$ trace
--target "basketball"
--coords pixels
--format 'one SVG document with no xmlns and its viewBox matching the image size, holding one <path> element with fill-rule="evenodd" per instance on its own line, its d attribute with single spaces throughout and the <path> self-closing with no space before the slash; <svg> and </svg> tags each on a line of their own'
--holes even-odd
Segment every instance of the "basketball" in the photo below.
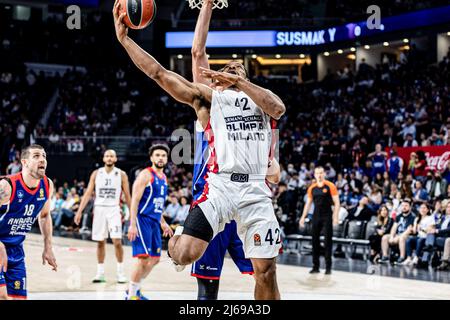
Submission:
<svg viewBox="0 0 450 320">
<path fill-rule="evenodd" d="M 156 15 L 156 4 L 154 0 L 120 0 L 120 13 L 126 12 L 126 16 L 124 18 L 124 22 L 129 28 L 136 29 L 143 29 L 147 27 L 154 19 Z"/>
</svg>

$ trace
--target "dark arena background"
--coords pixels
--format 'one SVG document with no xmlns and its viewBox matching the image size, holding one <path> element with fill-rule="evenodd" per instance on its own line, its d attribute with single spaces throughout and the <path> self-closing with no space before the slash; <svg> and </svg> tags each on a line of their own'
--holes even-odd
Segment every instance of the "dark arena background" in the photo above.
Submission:
<svg viewBox="0 0 450 320">
<path fill-rule="evenodd" d="M 247 68 L 249 81 L 277 93 L 287 110 L 277 123 L 276 156 L 282 168 L 279 184 L 269 184 L 276 217 L 280 226 L 282 247 L 277 258 L 277 276 L 281 300 L 357 300 L 450 299 L 450 2 L 443 0 L 348 1 L 344 0 L 228 0 L 228 7 L 213 10 L 206 50 L 211 69 L 218 70 L 234 59 Z M 196 114 L 194 110 L 172 98 L 134 64 L 116 38 L 112 13 L 113 1 L 100 0 L 0 1 L 0 175 L 15 175 L 23 170 L 19 152 L 31 143 L 45 147 L 48 163 L 46 174 L 54 183 L 54 194 L 49 195 L 53 229 L 53 249 L 58 265 L 57 273 L 42 264 L 41 253 L 44 246 L 37 221 L 25 241 L 28 300 L 125 300 L 128 281 L 116 282 L 115 245 L 108 239 L 104 267 L 105 282 L 92 283 L 97 269 L 97 245 L 92 239 L 94 194 L 83 211 L 80 225 L 73 222 L 93 170 L 102 168 L 104 151 L 113 149 L 117 156 L 117 165 L 128 177 L 131 188 L 141 170 L 150 165 L 148 151 L 152 145 L 164 143 L 173 149 L 164 170 L 169 186 L 164 215 L 172 231 L 184 223 L 192 203 Z M 192 81 L 192 45 L 199 9 L 191 9 L 187 0 L 156 0 L 157 14 L 150 26 L 140 30 L 129 30 L 128 36 L 154 57 L 164 67 Z M 311 274 L 313 247 L 313 206 L 300 225 L 310 186 L 315 182 L 315 167 L 324 167 L 326 178 L 336 186 L 340 202 L 337 224 L 333 226 L 332 275 L 324 275 L 325 263 L 321 256 L 321 273 Z M 152 300 L 196 300 L 197 283 L 189 267 L 176 273 L 167 254 L 168 238 L 163 238 L 161 260 L 140 288 Z M 253 300 L 254 278 L 241 274 L 227 253 L 220 282 L 219 300 Z M 130 210 L 122 193 L 121 212 L 122 222 L 123 272 L 129 280 L 134 263 L 128 238 Z M 326 241 L 321 237 L 321 254 L 326 250 Z"/>
</svg>

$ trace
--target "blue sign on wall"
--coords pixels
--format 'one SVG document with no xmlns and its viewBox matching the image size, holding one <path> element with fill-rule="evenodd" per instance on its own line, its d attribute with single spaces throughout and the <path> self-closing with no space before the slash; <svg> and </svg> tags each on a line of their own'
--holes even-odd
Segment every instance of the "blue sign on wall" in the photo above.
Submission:
<svg viewBox="0 0 450 320">
<path fill-rule="evenodd" d="M 450 23 L 450 6 L 419 11 L 382 19 L 381 29 L 369 29 L 365 21 L 357 23 L 350 23 L 346 25 L 311 31 L 299 30 L 286 31 L 276 30 L 242 31 L 211 31 L 208 36 L 207 47 L 212 48 L 281 47 L 304 46 L 313 46 L 351 40 L 359 39 L 391 32 L 418 28 L 440 24 Z M 194 32 L 166 32 L 166 48 L 191 48 L 194 35 Z"/>
</svg>

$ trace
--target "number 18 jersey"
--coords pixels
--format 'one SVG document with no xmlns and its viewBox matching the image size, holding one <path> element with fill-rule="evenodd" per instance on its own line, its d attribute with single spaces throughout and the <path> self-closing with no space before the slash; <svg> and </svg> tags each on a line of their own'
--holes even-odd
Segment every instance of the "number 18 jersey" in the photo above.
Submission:
<svg viewBox="0 0 450 320">
<path fill-rule="evenodd" d="M 28 188 L 23 180 L 22 173 L 20 173 L 6 177 L 10 183 L 12 188 L 10 202 L 0 207 L 0 241 L 7 246 L 21 245 L 25 239 L 26 234 L 31 230 L 34 223 L 49 197 L 49 181 L 47 177 L 42 178 L 37 188 L 33 189 Z"/>
</svg>

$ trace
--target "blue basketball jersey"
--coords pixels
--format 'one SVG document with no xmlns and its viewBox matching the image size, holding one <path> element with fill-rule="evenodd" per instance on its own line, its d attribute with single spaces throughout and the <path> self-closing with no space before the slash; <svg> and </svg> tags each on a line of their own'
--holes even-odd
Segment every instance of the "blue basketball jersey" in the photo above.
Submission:
<svg viewBox="0 0 450 320">
<path fill-rule="evenodd" d="M 31 230 L 34 223 L 49 197 L 49 184 L 47 176 L 41 180 L 37 188 L 32 190 L 28 188 L 23 180 L 22 174 L 19 173 L 8 177 L 12 185 L 12 190 L 10 203 L 0 207 L 0 241 L 8 246 L 21 245 L 25 239 L 26 234 Z"/>
<path fill-rule="evenodd" d="M 385 159 L 384 155 L 377 153 L 373 158 L 372 165 L 375 170 L 379 170 L 384 171 L 386 170 L 385 163 Z"/>
<path fill-rule="evenodd" d="M 163 176 L 159 176 L 151 167 L 144 169 L 149 171 L 151 175 L 151 178 L 146 187 L 143 194 L 138 207 L 138 215 L 142 215 L 147 216 L 154 219 L 159 222 L 163 213 L 164 207 L 168 192 L 168 185 L 166 176 L 163 173 Z"/>
<path fill-rule="evenodd" d="M 209 153 L 208 142 L 205 136 L 205 132 L 197 127 L 196 126 L 195 142 L 194 168 L 193 177 L 193 189 L 192 193 L 193 195 L 193 199 L 196 200 L 202 195 L 206 182 L 206 178 L 208 171 L 208 158 Z M 200 125 L 197 121 L 196 125 Z"/>
</svg>

